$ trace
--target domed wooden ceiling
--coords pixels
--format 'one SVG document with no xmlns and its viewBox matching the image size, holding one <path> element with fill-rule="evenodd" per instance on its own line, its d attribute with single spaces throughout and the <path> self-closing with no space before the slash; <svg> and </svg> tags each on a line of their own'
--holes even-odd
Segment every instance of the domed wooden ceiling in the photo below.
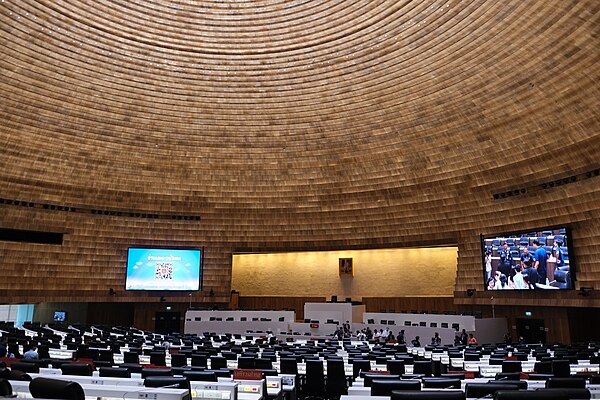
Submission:
<svg viewBox="0 0 600 400">
<path fill-rule="evenodd" d="M 511 188 L 516 182 L 527 182 L 554 171 L 584 169 L 599 156 L 600 8 L 597 1 L 542 0 L 523 2 L 468 1 L 302 0 L 236 1 L 0 0 L 0 141 L 0 186 L 4 196 L 29 200 L 139 209 L 196 211 L 207 208 L 258 209 L 296 208 L 315 213 L 402 205 L 402 213 L 437 210 L 467 190 L 468 199 L 490 199 L 494 190 Z"/>
</svg>

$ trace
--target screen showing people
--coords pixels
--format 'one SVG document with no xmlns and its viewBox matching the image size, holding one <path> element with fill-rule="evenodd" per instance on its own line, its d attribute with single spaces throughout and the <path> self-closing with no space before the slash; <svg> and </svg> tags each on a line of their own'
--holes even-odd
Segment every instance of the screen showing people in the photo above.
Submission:
<svg viewBox="0 0 600 400">
<path fill-rule="evenodd" d="M 201 250 L 142 248 L 128 248 L 126 283 L 126 290 L 176 290 L 187 291 L 200 290 L 200 278 Z"/>
<path fill-rule="evenodd" d="M 573 289 L 572 266 L 569 259 L 570 250 L 567 239 L 571 236 L 569 230 L 564 227 L 541 230 L 482 237 L 483 266 L 486 290 L 518 290 L 541 289 Z"/>
</svg>

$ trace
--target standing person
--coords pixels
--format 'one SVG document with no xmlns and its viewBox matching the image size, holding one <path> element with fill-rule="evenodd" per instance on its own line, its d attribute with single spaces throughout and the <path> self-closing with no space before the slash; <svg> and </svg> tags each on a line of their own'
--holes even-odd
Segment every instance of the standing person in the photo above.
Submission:
<svg viewBox="0 0 600 400">
<path fill-rule="evenodd" d="M 556 268 L 565 266 L 566 264 L 564 260 L 564 254 L 561 247 L 562 243 L 558 239 L 554 241 L 553 248 L 554 255 L 556 259 Z"/>
<path fill-rule="evenodd" d="M 37 345 L 33 344 L 28 351 L 24 353 L 22 359 L 25 360 L 37 360 L 39 359 L 39 355 L 36 350 L 37 350 Z"/>
<path fill-rule="evenodd" d="M 351 334 L 351 327 L 349 321 L 346 321 L 343 325 L 344 334 L 347 335 Z"/>
<path fill-rule="evenodd" d="M 2 337 L 0 340 L 0 358 L 5 358 L 7 355 L 8 350 L 8 346 L 7 342 L 6 337 Z"/>
<path fill-rule="evenodd" d="M 490 251 L 488 250 L 486 250 L 485 255 L 485 264 L 486 278 L 486 282 L 491 277 L 492 269 L 492 259 L 491 261 L 492 256 Z"/>
<path fill-rule="evenodd" d="M 463 345 L 467 345 L 468 343 L 468 334 L 467 334 L 465 329 L 463 329 L 460 336 L 460 341 Z"/>
<path fill-rule="evenodd" d="M 504 275 L 508 277 L 511 273 L 511 268 L 513 260 L 512 256 L 508 248 L 508 245 L 505 243 L 502 250 L 499 251 L 500 261 L 499 265 L 497 270 L 501 272 Z"/>
<path fill-rule="evenodd" d="M 435 332 L 434 335 L 435 336 L 431 338 L 431 345 L 437 346 L 441 345 L 441 337 L 440 337 L 438 332 Z"/>
<path fill-rule="evenodd" d="M 405 330 L 403 329 L 398 333 L 397 338 L 397 342 L 400 344 L 405 344 Z"/>
<path fill-rule="evenodd" d="M 514 284 L 514 288 L 517 289 L 527 289 L 529 288 L 527 284 L 525 283 L 522 271 L 522 266 L 516 266 L 516 269 L 515 267 L 516 272 L 512 279 L 512 281 Z"/>
<path fill-rule="evenodd" d="M 536 270 L 539 277 L 539 283 L 546 285 L 547 283 L 547 253 L 543 246 L 540 246 L 539 240 L 534 240 L 533 245 L 535 250 L 534 257 L 535 261 L 534 268 Z"/>
</svg>

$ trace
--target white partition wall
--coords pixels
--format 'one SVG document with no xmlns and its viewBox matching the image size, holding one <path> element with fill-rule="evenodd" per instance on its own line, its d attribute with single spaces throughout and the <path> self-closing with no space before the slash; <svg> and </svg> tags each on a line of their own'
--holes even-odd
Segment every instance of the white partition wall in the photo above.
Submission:
<svg viewBox="0 0 600 400">
<path fill-rule="evenodd" d="M 362 316 L 365 310 L 365 305 L 354 306 L 350 303 L 305 303 L 304 308 L 304 318 L 318 321 L 323 324 L 329 320 L 338 321 L 341 326 L 345 321 L 356 322 L 362 322 Z"/>
<path fill-rule="evenodd" d="M 207 332 L 243 334 L 250 331 L 255 332 L 264 332 L 271 331 L 274 333 L 285 333 L 289 331 L 290 325 L 295 322 L 295 311 L 222 311 L 218 310 L 212 311 L 188 310 L 186 313 L 184 331 L 187 334 L 200 334 Z"/>
<path fill-rule="evenodd" d="M 425 314 L 399 313 L 365 313 L 363 317 L 363 323 L 368 324 L 369 320 L 373 320 L 373 324 L 389 325 L 391 320 L 393 323 L 392 325 L 405 327 L 412 326 L 439 328 L 452 328 L 453 324 L 457 324 L 459 330 L 465 329 L 468 333 L 475 331 L 475 317 L 471 316 L 453 315 Z"/>
</svg>

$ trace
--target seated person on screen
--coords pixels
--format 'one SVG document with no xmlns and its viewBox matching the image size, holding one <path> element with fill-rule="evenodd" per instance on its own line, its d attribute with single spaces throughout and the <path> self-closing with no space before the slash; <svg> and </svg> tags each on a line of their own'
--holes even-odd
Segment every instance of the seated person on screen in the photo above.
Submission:
<svg viewBox="0 0 600 400">
<path fill-rule="evenodd" d="M 495 283 L 494 290 L 500 290 L 509 289 L 507 276 L 500 271 L 496 271 L 495 276 Z"/>
<path fill-rule="evenodd" d="M 512 278 L 512 283 L 513 283 L 512 287 L 515 289 L 528 289 L 528 285 L 525 282 L 523 277 L 522 268 L 521 266 L 515 266 L 515 270 L 516 272 Z"/>
<path fill-rule="evenodd" d="M 32 345 L 28 351 L 24 353 L 22 359 L 25 360 L 37 360 L 39 359 L 39 355 L 36 350 L 37 350 L 37 346 L 35 345 L 36 344 Z"/>
<path fill-rule="evenodd" d="M 539 276 L 536 269 L 532 267 L 530 267 L 525 269 L 522 273 L 525 284 L 527 285 L 529 289 L 535 289 L 536 285 L 539 281 Z"/>
<path fill-rule="evenodd" d="M 415 339 L 412 340 L 411 343 L 413 347 L 421 347 L 420 341 L 420 337 L 418 336 L 416 336 Z"/>
<path fill-rule="evenodd" d="M 528 268 L 533 266 L 535 260 L 533 255 L 529 253 L 529 250 L 526 246 L 523 250 L 523 252 L 520 256 L 520 264 L 523 269 Z"/>
</svg>

